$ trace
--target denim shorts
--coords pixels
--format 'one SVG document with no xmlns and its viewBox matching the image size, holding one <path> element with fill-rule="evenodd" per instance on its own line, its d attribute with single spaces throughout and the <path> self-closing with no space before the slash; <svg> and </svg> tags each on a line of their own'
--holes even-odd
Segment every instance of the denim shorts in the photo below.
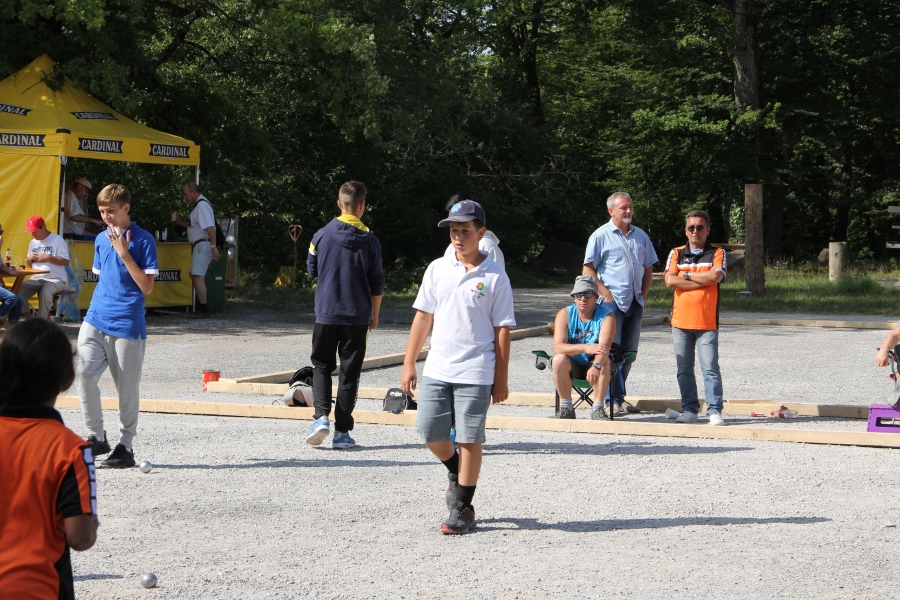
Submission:
<svg viewBox="0 0 900 600">
<path fill-rule="evenodd" d="M 456 384 L 444 382 L 422 376 L 419 381 L 422 390 L 419 397 L 416 426 L 422 439 L 427 443 L 450 440 L 450 429 L 455 426 L 457 443 L 484 443 L 486 417 L 491 401 L 491 385 Z"/>
</svg>

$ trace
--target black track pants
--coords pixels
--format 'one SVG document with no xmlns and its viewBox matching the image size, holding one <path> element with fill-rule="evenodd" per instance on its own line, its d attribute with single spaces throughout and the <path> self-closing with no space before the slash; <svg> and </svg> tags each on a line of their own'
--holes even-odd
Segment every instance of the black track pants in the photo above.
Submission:
<svg viewBox="0 0 900 600">
<path fill-rule="evenodd" d="M 315 418 L 330 415 L 332 399 L 332 373 L 336 367 L 336 353 L 340 361 L 340 370 L 334 420 L 335 431 L 347 432 L 353 429 L 354 423 L 352 412 L 356 404 L 361 368 L 365 356 L 368 326 L 334 325 L 316 323 L 313 332 L 311 361 L 314 369 L 313 388 Z"/>
</svg>

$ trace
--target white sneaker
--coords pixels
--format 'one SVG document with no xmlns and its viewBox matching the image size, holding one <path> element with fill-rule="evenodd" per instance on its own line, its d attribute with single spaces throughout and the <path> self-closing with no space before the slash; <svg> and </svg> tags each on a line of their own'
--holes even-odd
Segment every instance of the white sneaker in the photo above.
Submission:
<svg viewBox="0 0 900 600">
<path fill-rule="evenodd" d="M 724 420 L 720 413 L 715 412 L 709 414 L 709 425 L 714 426 L 724 426 L 725 424 Z"/>
<path fill-rule="evenodd" d="M 696 413 L 686 411 L 681 413 L 681 415 L 675 419 L 675 423 L 694 423 L 699 419 Z"/>
</svg>

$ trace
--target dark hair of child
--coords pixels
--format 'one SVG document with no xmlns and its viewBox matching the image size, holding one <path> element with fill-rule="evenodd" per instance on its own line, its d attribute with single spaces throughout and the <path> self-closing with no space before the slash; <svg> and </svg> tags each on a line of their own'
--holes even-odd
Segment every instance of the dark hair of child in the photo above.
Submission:
<svg viewBox="0 0 900 600">
<path fill-rule="evenodd" d="M 74 380 L 74 353 L 71 343 L 62 328 L 50 321 L 34 318 L 17 325 L 8 332 L 0 344 L 0 405 L 37 406 L 53 400 L 62 391 L 70 386 Z"/>
</svg>

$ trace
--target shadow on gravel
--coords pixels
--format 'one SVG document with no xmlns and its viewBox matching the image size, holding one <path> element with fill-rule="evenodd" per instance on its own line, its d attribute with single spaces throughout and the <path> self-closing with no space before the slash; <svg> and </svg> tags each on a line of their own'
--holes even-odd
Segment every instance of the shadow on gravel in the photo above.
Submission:
<svg viewBox="0 0 900 600">
<path fill-rule="evenodd" d="M 649 443 L 633 442 L 620 442 L 597 444 L 575 443 L 549 443 L 513 442 L 503 444 L 491 445 L 485 444 L 483 453 L 492 455 L 513 454 L 567 454 L 590 455 L 662 455 L 715 454 L 727 452 L 753 450 L 749 447 L 724 447 L 720 446 L 708 447 L 674 446 Z"/>
<path fill-rule="evenodd" d="M 293 459 L 281 460 L 247 459 L 254 462 L 239 464 L 220 464 L 216 465 L 202 464 L 155 464 L 153 469 L 171 469 L 175 470 L 188 469 L 204 470 L 286 468 L 313 468 L 326 467 L 330 468 L 343 466 L 352 467 L 384 467 L 407 466 L 433 465 L 433 461 L 401 461 L 379 460 L 334 460 L 322 457 L 322 459 L 310 460 L 301 460 Z"/>
<path fill-rule="evenodd" d="M 105 579 L 123 579 L 123 575 L 117 574 L 88 574 L 86 575 L 74 575 L 73 579 L 76 581 L 104 580 Z"/>
<path fill-rule="evenodd" d="M 629 519 L 608 519 L 592 521 L 578 521 L 554 523 L 547 523 L 528 518 L 503 518 L 478 520 L 476 531 L 543 530 L 553 530 L 577 532 L 595 532 L 630 529 L 657 529 L 674 527 L 747 525 L 796 524 L 811 524 L 831 521 L 824 517 L 770 517 L 766 518 L 690 517 L 678 517 L 676 518 Z"/>
</svg>

